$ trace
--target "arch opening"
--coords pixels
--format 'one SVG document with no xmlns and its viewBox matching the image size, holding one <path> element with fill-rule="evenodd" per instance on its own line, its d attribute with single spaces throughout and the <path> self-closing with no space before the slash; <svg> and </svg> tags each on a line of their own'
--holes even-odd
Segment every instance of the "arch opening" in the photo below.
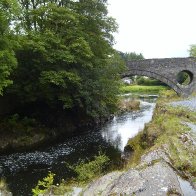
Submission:
<svg viewBox="0 0 196 196">
<path fill-rule="evenodd" d="M 193 80 L 193 73 L 187 70 L 182 70 L 184 71 L 180 71 L 177 75 L 177 79 L 176 77 L 178 84 L 179 84 L 183 86 L 188 86 Z"/>
<path fill-rule="evenodd" d="M 151 77 L 143 75 L 139 75 L 135 74 L 136 75 L 132 75 L 124 77 L 122 79 L 124 83 L 124 84 L 128 85 L 133 84 L 137 85 L 150 86 L 168 86 L 169 88 L 168 84 L 165 83 L 158 79 Z"/>
<path fill-rule="evenodd" d="M 164 75 L 159 74 L 151 71 L 144 70 L 132 69 L 133 70 L 128 70 L 130 71 L 122 75 L 122 78 L 126 77 L 135 76 L 135 75 L 140 76 L 146 76 L 157 80 L 163 83 L 172 89 L 179 95 L 181 95 L 183 93 L 181 87 L 178 85 L 176 84 L 178 83 L 173 80 L 171 80 Z"/>
</svg>

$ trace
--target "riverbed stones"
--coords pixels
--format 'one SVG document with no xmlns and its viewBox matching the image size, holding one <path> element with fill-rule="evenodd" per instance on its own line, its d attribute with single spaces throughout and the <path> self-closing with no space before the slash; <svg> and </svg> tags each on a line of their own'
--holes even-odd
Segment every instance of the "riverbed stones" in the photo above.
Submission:
<svg viewBox="0 0 196 196">
<path fill-rule="evenodd" d="M 164 161 L 160 161 L 140 170 L 132 169 L 122 173 L 123 174 L 117 173 L 111 173 L 101 178 L 96 180 L 87 187 L 83 194 L 85 196 L 90 196 L 99 195 L 103 196 L 114 195 L 129 195 L 146 196 L 150 195 L 159 196 L 165 196 L 169 193 L 174 193 L 177 195 L 183 195 L 178 180 L 177 176 L 171 167 Z M 110 180 L 107 181 L 108 177 Z"/>
</svg>

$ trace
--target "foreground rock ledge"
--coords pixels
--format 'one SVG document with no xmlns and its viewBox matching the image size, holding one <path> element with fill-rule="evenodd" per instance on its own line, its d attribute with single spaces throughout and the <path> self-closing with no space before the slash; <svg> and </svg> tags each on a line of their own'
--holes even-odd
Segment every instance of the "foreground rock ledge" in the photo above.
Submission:
<svg viewBox="0 0 196 196">
<path fill-rule="evenodd" d="M 183 195 L 180 186 L 177 175 L 171 167 L 162 159 L 157 159 L 154 163 L 152 162 L 146 165 L 145 162 L 141 162 L 140 169 L 131 169 L 125 172 L 113 172 L 106 175 L 98 179 L 93 182 L 83 191 L 82 195 L 87 196 L 94 196 L 99 195 L 103 196 L 114 195 L 132 195 L 143 196 L 154 195 L 158 196 L 175 195 Z"/>
</svg>

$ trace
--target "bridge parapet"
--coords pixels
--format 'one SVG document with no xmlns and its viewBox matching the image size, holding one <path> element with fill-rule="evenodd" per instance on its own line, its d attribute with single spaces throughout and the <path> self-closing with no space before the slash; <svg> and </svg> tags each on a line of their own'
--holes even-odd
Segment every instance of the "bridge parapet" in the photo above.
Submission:
<svg viewBox="0 0 196 196">
<path fill-rule="evenodd" d="M 159 80 L 165 83 L 172 88 L 180 95 L 186 96 L 190 95 L 193 91 L 196 91 L 196 58 L 190 57 L 186 58 L 175 58 L 153 59 L 148 59 L 133 61 L 129 61 L 127 64 L 128 69 L 127 70 L 123 75 L 124 76 L 137 75 L 141 75 L 151 77 Z M 187 85 L 182 85 L 178 83 L 177 77 L 180 72 L 185 72 L 189 75 L 191 80 L 189 84 Z"/>
</svg>

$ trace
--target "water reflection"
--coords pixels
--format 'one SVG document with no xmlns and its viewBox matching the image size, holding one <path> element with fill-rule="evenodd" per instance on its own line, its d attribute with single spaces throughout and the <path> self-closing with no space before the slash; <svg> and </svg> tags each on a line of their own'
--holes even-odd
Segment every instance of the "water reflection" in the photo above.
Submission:
<svg viewBox="0 0 196 196">
<path fill-rule="evenodd" d="M 155 103 L 150 103 L 145 101 L 141 101 L 141 111 L 129 112 L 119 116 L 117 116 L 101 130 L 103 138 L 108 142 L 117 147 L 122 151 L 127 143 L 129 138 L 131 138 L 137 134 L 140 130 L 143 130 L 145 123 L 148 123 L 152 118 L 153 112 L 155 105 Z"/>
</svg>

